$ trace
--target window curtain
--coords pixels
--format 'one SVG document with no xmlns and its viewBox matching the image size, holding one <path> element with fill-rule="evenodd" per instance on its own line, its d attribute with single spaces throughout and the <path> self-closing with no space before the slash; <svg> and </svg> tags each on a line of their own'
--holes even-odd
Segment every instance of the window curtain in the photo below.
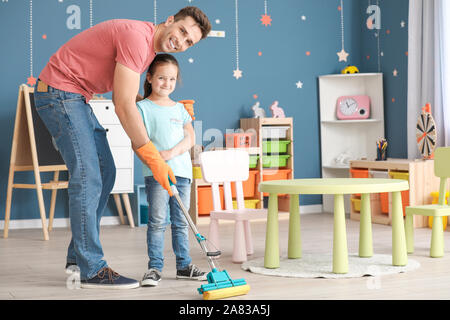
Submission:
<svg viewBox="0 0 450 320">
<path fill-rule="evenodd" d="M 450 23 L 443 18 L 449 17 L 450 4 L 448 0 L 409 0 L 408 45 L 408 90 L 407 115 L 408 159 L 416 159 L 422 157 L 417 147 L 416 136 L 416 124 L 422 108 L 426 103 L 430 103 L 433 117 L 436 123 L 437 137 L 437 146 L 450 145 L 450 96 L 449 89 L 450 79 L 449 75 L 450 31 Z"/>
</svg>

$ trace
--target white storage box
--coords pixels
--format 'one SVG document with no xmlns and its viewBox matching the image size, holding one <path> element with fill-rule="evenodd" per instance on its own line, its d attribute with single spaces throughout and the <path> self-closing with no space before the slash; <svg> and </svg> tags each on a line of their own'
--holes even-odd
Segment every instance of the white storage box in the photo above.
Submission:
<svg viewBox="0 0 450 320">
<path fill-rule="evenodd" d="M 388 171 L 369 170 L 369 176 L 371 176 L 373 178 L 380 178 L 389 179 Z"/>
<path fill-rule="evenodd" d="M 287 131 L 289 130 L 289 126 L 263 126 L 261 130 L 261 133 L 262 139 L 286 139 L 287 135 Z"/>
</svg>

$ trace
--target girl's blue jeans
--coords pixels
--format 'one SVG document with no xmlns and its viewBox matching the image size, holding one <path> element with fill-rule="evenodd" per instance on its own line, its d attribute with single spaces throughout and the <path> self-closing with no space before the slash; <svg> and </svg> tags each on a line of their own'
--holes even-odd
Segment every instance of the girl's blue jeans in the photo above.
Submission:
<svg viewBox="0 0 450 320">
<path fill-rule="evenodd" d="M 69 172 L 68 196 L 69 200 L 69 214 L 72 237 L 68 249 L 67 262 L 76 263 L 80 269 L 80 278 L 84 280 L 94 277 L 100 269 L 108 265 L 103 258 L 102 246 L 99 239 L 100 225 L 100 220 L 115 181 L 116 169 L 106 136 L 106 131 L 98 122 L 90 106 L 82 95 L 59 90 L 49 86 L 47 92 L 38 92 L 36 84 L 34 96 L 35 107 L 37 112 L 52 136 L 55 144 L 65 162 Z"/>
<path fill-rule="evenodd" d="M 176 266 L 177 270 L 187 268 L 191 262 L 191 258 L 189 254 L 189 246 L 188 223 L 175 197 L 170 197 L 167 191 L 151 176 L 147 176 L 145 179 L 146 192 L 149 205 L 149 216 L 147 234 L 148 256 L 149 256 L 148 269 L 153 268 L 162 271 L 164 264 L 164 236 L 167 225 L 171 224 L 172 247 L 176 257 Z M 176 186 L 184 206 L 188 211 L 190 204 L 190 194 L 191 190 L 190 183 L 190 179 L 176 176 L 177 183 Z"/>
</svg>

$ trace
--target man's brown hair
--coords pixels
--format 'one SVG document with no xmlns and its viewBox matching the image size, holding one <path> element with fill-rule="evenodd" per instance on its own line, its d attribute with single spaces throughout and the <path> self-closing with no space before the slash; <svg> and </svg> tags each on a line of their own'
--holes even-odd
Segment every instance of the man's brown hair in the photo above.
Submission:
<svg viewBox="0 0 450 320">
<path fill-rule="evenodd" d="M 189 6 L 182 9 L 177 13 L 175 14 L 174 19 L 175 22 L 179 20 L 181 20 L 188 16 L 192 17 L 195 20 L 199 27 L 202 33 L 202 35 L 201 39 L 202 39 L 206 38 L 209 33 L 211 29 L 211 24 L 208 18 L 199 8 L 193 6 Z"/>
</svg>

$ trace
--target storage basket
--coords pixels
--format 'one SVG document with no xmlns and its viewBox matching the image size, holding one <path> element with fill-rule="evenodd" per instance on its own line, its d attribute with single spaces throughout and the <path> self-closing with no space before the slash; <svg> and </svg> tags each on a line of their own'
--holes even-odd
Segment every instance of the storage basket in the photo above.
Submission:
<svg viewBox="0 0 450 320">
<path fill-rule="evenodd" d="M 262 143 L 262 147 L 263 153 L 285 153 L 287 152 L 287 148 L 291 141 L 287 140 L 264 140 Z"/>
<path fill-rule="evenodd" d="M 287 162 L 290 157 L 290 155 L 266 155 L 264 156 L 263 157 L 263 164 L 262 164 L 264 168 L 274 168 L 285 167 L 287 166 Z"/>
</svg>

